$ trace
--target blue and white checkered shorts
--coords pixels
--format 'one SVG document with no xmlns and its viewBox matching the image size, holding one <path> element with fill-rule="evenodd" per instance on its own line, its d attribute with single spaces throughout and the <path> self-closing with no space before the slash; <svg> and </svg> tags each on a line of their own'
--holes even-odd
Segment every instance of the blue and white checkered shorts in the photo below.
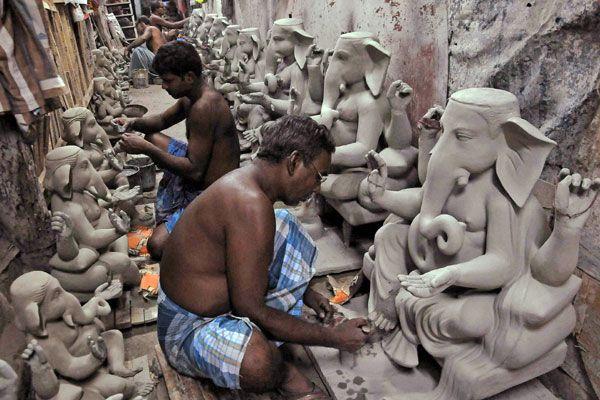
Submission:
<svg viewBox="0 0 600 400">
<path fill-rule="evenodd" d="M 216 385 L 232 389 L 240 389 L 239 373 L 247 345 L 254 329 L 260 329 L 248 319 L 227 314 L 212 318 L 201 317 L 184 309 L 169 299 L 163 291 L 159 289 L 157 331 L 160 345 L 170 364 L 182 374 L 199 378 L 210 378 Z M 275 210 L 276 228 L 273 259 L 268 272 L 268 290 L 265 300 L 267 306 L 286 312 L 291 315 L 300 316 L 303 303 L 303 295 L 315 271 L 313 266 L 317 253 L 314 243 L 295 217 L 286 210 Z"/>
</svg>

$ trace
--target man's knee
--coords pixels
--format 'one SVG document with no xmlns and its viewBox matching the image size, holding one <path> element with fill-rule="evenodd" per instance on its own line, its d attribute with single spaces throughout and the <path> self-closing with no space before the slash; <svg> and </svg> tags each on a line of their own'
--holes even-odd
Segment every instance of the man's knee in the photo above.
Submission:
<svg viewBox="0 0 600 400">
<path fill-rule="evenodd" d="M 254 330 L 246 349 L 240 370 L 240 385 L 244 390 L 252 392 L 262 392 L 271 391 L 279 387 L 283 381 L 285 375 L 283 358 L 278 348 L 267 340 L 258 330 Z"/>
<path fill-rule="evenodd" d="M 161 224 L 156 227 L 153 233 L 148 240 L 147 244 L 147 248 L 149 253 L 153 259 L 157 260 L 161 259 L 165 243 L 168 238 L 169 234 L 164 224 Z"/>
</svg>

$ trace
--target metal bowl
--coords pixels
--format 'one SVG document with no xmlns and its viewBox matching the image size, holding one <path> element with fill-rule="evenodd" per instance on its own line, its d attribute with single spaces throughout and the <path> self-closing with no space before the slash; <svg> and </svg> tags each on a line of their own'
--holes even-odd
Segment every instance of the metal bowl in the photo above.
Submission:
<svg viewBox="0 0 600 400">
<path fill-rule="evenodd" d="M 122 113 L 128 117 L 133 118 L 141 117 L 147 113 L 148 111 L 147 107 L 137 104 L 128 104 L 124 109 Z"/>
</svg>

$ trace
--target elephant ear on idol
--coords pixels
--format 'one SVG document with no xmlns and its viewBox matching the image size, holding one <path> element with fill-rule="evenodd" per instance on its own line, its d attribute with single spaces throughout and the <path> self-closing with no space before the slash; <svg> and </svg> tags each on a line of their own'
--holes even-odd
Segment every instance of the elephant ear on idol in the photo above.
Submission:
<svg viewBox="0 0 600 400">
<path fill-rule="evenodd" d="M 224 39 L 221 43 L 221 49 L 220 54 L 222 57 L 229 51 L 231 44 L 230 46 L 229 39 L 228 41 L 225 37 Z M 239 25 L 228 25 L 226 29 L 228 30 L 232 30 L 236 31 L 239 36 Z"/>
<path fill-rule="evenodd" d="M 72 197 L 72 187 L 71 183 L 72 179 L 72 167 L 68 164 L 64 164 L 55 169 L 53 173 L 46 175 L 44 183 L 44 187 L 48 190 L 56 193 L 62 198 L 69 201 Z"/>
<path fill-rule="evenodd" d="M 256 34 L 251 34 L 250 37 L 253 43 L 253 48 L 252 57 L 254 61 L 258 61 L 260 54 L 261 47 L 262 45 L 260 41 L 260 37 Z"/>
<path fill-rule="evenodd" d="M 383 83 L 385 79 L 390 60 L 390 52 L 383 47 L 379 42 L 373 39 L 365 39 L 365 49 L 371 61 L 368 65 L 365 71 L 365 75 L 366 83 L 373 96 L 379 96 L 382 90 Z"/>
<path fill-rule="evenodd" d="M 306 61 L 310 48 L 314 41 L 314 37 L 304 30 L 299 27 L 297 27 L 293 30 L 292 34 L 295 43 L 294 54 L 295 60 L 300 68 L 301 69 L 305 69 Z"/>
<path fill-rule="evenodd" d="M 512 117 L 501 125 L 506 144 L 499 152 L 496 164 L 496 173 L 504 189 L 517 206 L 522 207 L 528 199 L 533 188 L 542 171 L 546 158 L 556 143 L 542 134 L 536 127 L 520 117 Z"/>
</svg>

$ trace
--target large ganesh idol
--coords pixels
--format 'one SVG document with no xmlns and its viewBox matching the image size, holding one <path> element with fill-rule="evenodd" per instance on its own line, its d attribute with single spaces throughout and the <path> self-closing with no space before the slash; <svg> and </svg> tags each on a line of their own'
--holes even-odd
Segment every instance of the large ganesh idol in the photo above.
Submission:
<svg viewBox="0 0 600 400">
<path fill-rule="evenodd" d="M 336 150 L 332 157 L 332 172 L 321 186 L 321 194 L 327 198 L 343 201 L 357 200 L 361 182 L 368 175 L 366 155 L 369 151 L 377 149 L 383 133 L 390 148 L 383 151 L 382 155 L 393 168 L 396 189 L 412 186 L 417 180 L 415 165 L 416 150 L 410 146 L 412 134 L 406 113 L 406 106 L 411 98 L 412 89 L 401 81 L 394 82 L 385 95 L 383 85 L 390 59 L 390 53 L 381 45 L 373 34 L 366 32 L 352 32 L 341 35 L 329 60 L 325 78 L 323 99 L 320 114 L 314 118 L 329 128 L 336 145 Z M 372 208 L 377 208 L 369 202 L 365 206 Z"/>
<path fill-rule="evenodd" d="M 137 266 L 128 256 L 128 244 L 126 234 L 129 230 L 129 218 L 123 210 L 119 213 L 100 207 L 98 200 L 102 199 L 114 207 L 120 207 L 120 202 L 130 200 L 130 192 L 117 192 L 112 196 L 99 173 L 95 170 L 86 154 L 81 148 L 74 146 L 63 146 L 48 152 L 46 159 L 46 173 L 44 185 L 50 196 L 50 207 L 55 215 L 55 228 L 63 236 L 59 239 L 57 254 L 51 259 L 50 264 L 53 268 L 52 275 L 58 279 L 64 288 L 82 300 L 88 299 L 97 286 L 110 280 L 118 275 L 124 285 L 137 285 L 140 279 Z"/>
<path fill-rule="evenodd" d="M 395 191 L 385 190 L 386 165 L 380 156 L 373 155 L 379 166 L 369 174 L 368 192 L 374 203 L 396 215 L 377 232 L 374 247 L 365 256 L 363 272 L 370 279 L 369 318 L 385 335 L 382 341 L 384 351 L 395 362 L 405 367 L 415 367 L 419 363 L 417 346 L 421 346 L 443 366 L 438 387 L 430 393 L 398 395 L 397 399 L 464 400 L 486 398 L 558 367 L 565 360 L 566 348 L 564 340 L 574 329 L 576 316 L 572 302 L 582 281 L 573 274 L 576 267 L 581 232 L 600 187 L 600 179 L 592 180 L 562 169 L 556 189 L 553 226 L 551 230 L 546 213 L 532 192 L 554 143 L 521 117 L 516 96 L 508 92 L 487 87 L 460 90 L 451 96 L 445 110 L 431 110 L 422 120 L 419 167 L 424 187 Z M 434 118 L 443 111 L 441 121 Z"/>
</svg>

